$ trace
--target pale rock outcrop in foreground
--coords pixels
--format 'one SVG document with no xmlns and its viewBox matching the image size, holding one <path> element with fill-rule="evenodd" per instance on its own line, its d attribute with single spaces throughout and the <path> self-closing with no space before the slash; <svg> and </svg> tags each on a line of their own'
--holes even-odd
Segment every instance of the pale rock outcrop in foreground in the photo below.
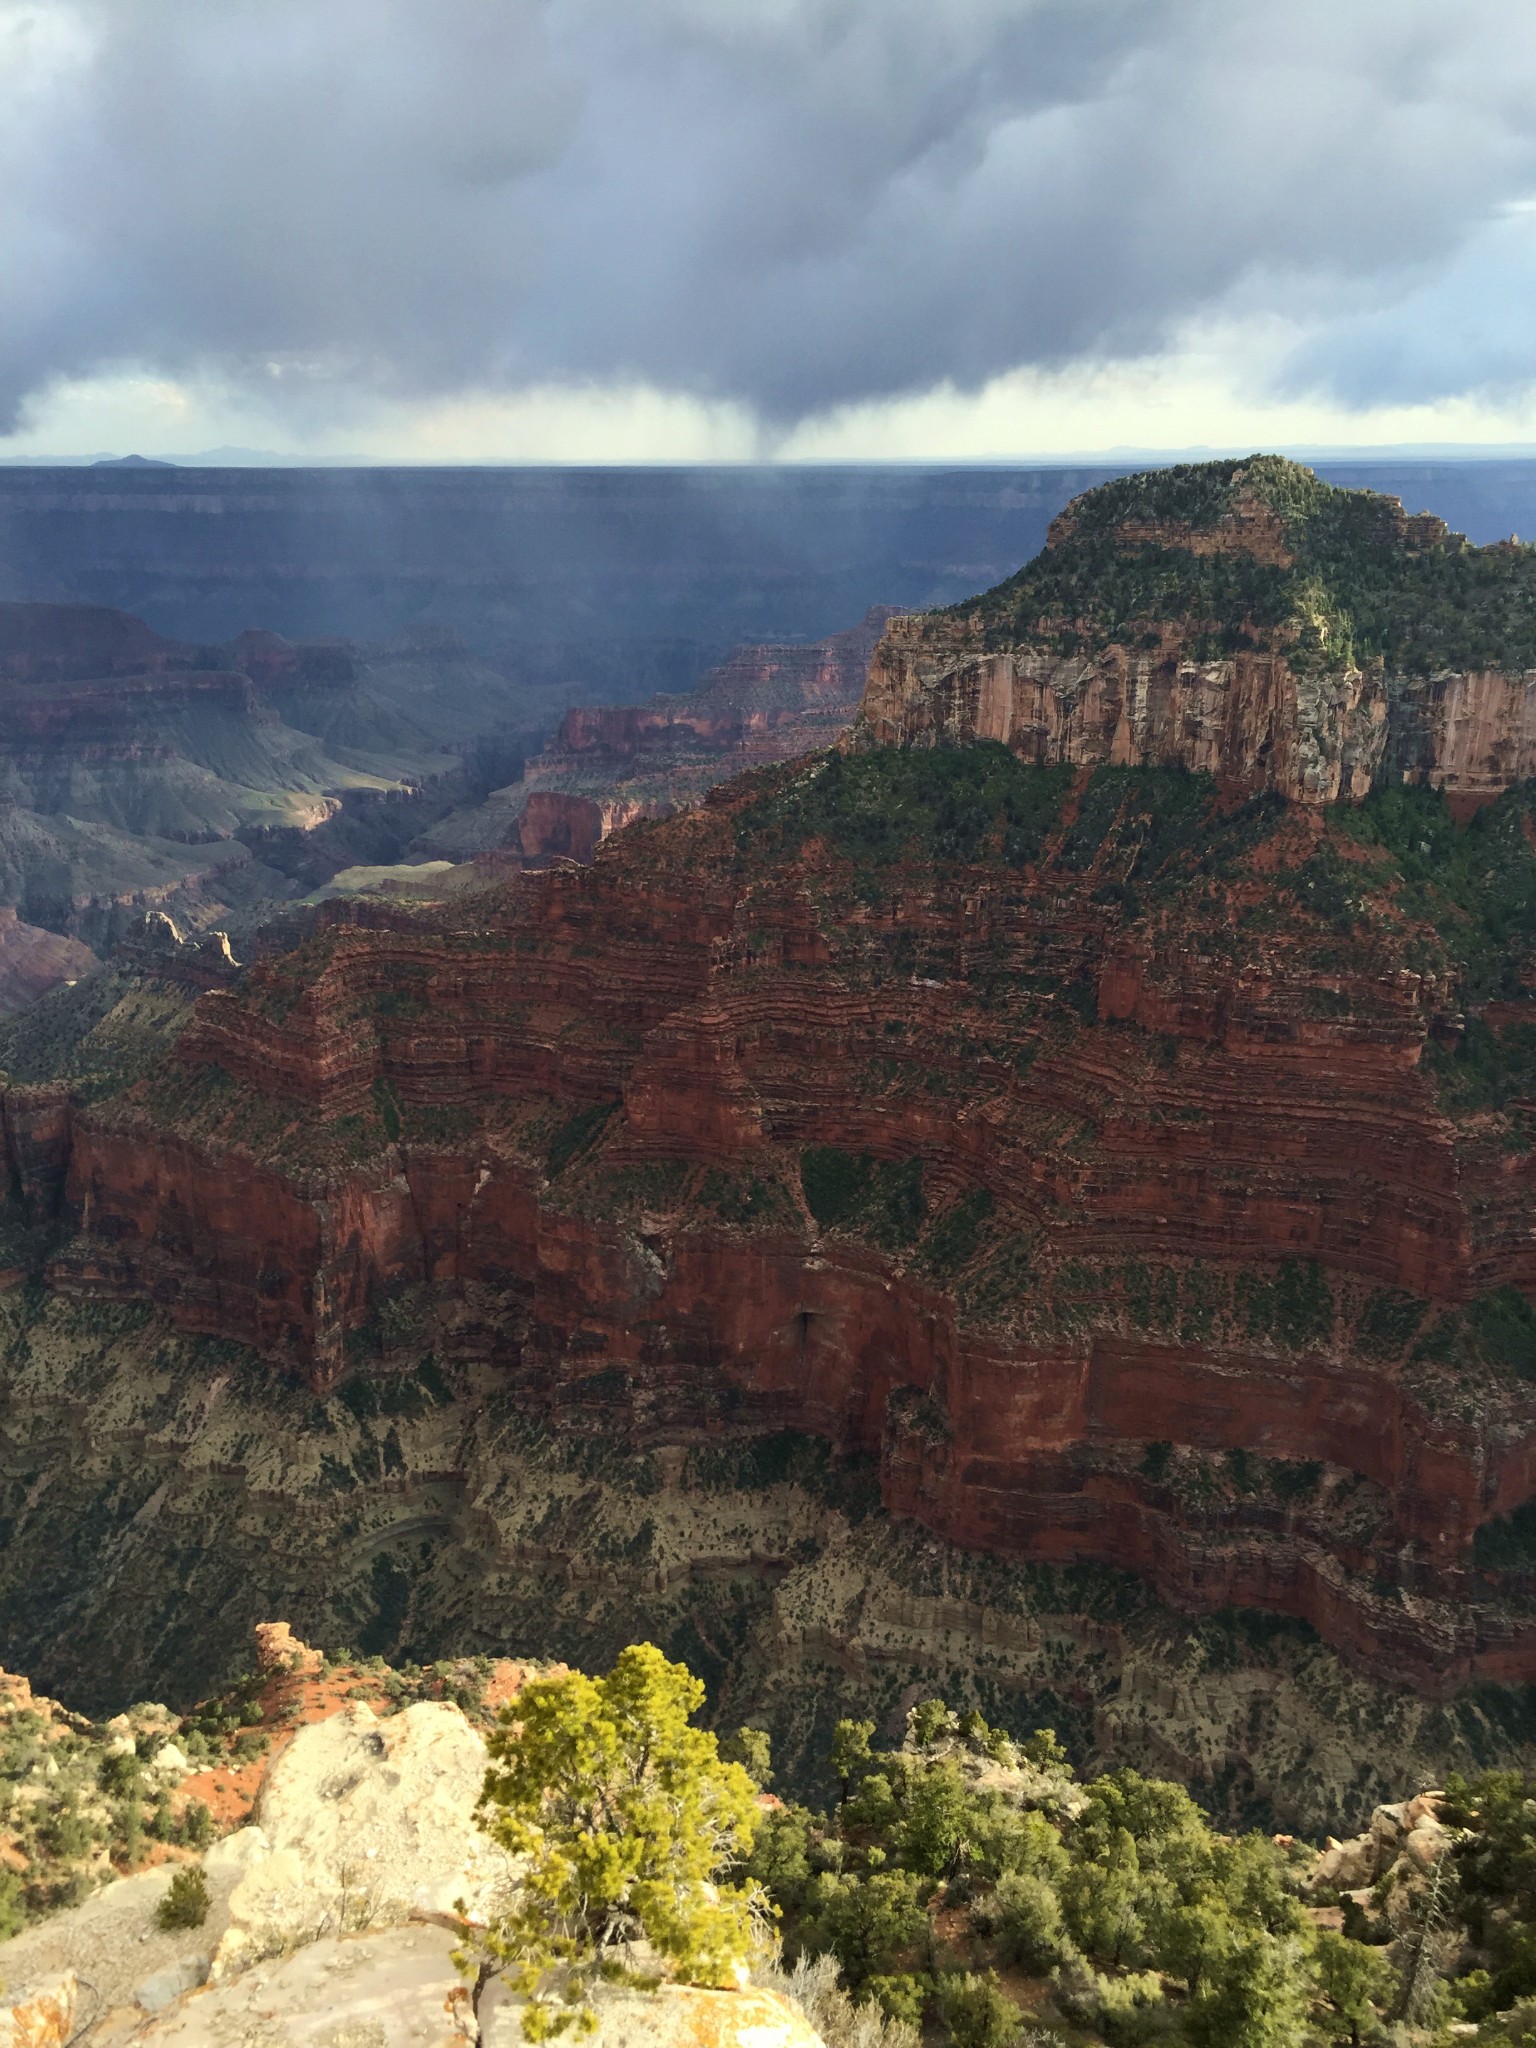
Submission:
<svg viewBox="0 0 1536 2048">
<path fill-rule="evenodd" d="M 514 1867 L 477 1826 L 474 1817 L 488 1761 L 484 1741 L 456 1706 L 424 1701 L 382 1721 L 361 1702 L 303 1731 L 272 1765 L 253 1809 L 253 1827 L 245 1831 L 247 1866 L 230 1899 L 230 1925 L 213 1959 L 213 1979 L 227 1978 L 251 1960 L 317 1937 L 403 1922 L 412 1917 L 456 1925 L 456 1902 L 464 1901 L 472 1918 L 484 1919 L 510 1889 Z"/>
<path fill-rule="evenodd" d="M 255 2048 L 334 2048 L 339 2041 L 362 2048 L 465 2048 L 478 2040 L 468 1986 L 452 1965 L 455 1936 L 439 1927 L 409 1925 L 355 1938 L 322 1937 L 286 1955 L 261 1960 L 238 1976 L 178 2002 L 135 2039 L 158 2048 Z"/>
<path fill-rule="evenodd" d="M 654 1993 L 609 1990 L 599 1993 L 599 2027 L 594 2048 L 822 2048 L 821 2039 L 794 2005 L 776 1993 L 762 1988 L 727 1991 L 666 1985 Z M 494 1992 L 481 2003 L 481 2048 L 519 2048 L 522 2038 L 515 2001 L 499 2002 Z"/>
<path fill-rule="evenodd" d="M 22 1995 L 0 2008 L 0 2048 L 64 2048 L 74 2037 L 77 2020 L 79 1985 L 74 1971 L 66 1971 L 28 1988 Z"/>
<path fill-rule="evenodd" d="M 1451 1837 L 1437 1815 L 1442 1793 L 1428 1790 L 1409 1800 L 1375 1808 L 1365 1833 L 1345 1841 L 1329 1840 L 1312 1875 L 1312 1886 L 1351 1891 L 1371 1886 L 1390 1875 L 1409 1882 L 1429 1871 L 1450 1845 Z"/>
<path fill-rule="evenodd" d="M 492 1984 L 478 2012 L 452 1958 L 462 1932 L 457 1900 L 477 1919 L 492 1914 L 515 1880 L 514 1864 L 474 1824 L 487 1761 L 485 1742 L 456 1706 L 426 1701 L 382 1720 L 361 1703 L 301 1730 L 271 1764 L 251 1824 L 212 1847 L 203 1863 L 213 1904 L 201 1929 L 160 1931 L 154 1913 L 172 1878 L 167 1865 L 126 1879 L 5 1945 L 2 1971 L 11 1994 L 0 2007 L 0 2048 L 241 2048 L 513 2048 L 521 2037 L 517 2004 Z M 654 1995 L 603 1991 L 597 2048 L 820 2048 L 819 2038 L 794 2006 L 774 1993 L 667 1987 Z"/>
</svg>

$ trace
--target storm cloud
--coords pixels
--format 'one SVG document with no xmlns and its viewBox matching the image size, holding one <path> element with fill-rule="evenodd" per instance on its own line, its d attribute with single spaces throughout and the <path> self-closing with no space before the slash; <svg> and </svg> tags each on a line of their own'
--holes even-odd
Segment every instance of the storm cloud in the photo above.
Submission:
<svg viewBox="0 0 1536 2048">
<path fill-rule="evenodd" d="M 743 404 L 770 423 L 945 384 L 971 390 L 1009 369 L 1152 356 L 1195 321 L 1279 317 L 1295 326 L 1283 380 L 1357 402 L 1528 387 L 1536 376 L 1536 9 L 1512 0 L 948 0 L 217 0 L 0 0 L 0 427 L 50 382 L 134 363 L 174 375 L 211 369 L 300 409 L 347 389 L 427 397 L 553 382 L 626 380 Z"/>
</svg>

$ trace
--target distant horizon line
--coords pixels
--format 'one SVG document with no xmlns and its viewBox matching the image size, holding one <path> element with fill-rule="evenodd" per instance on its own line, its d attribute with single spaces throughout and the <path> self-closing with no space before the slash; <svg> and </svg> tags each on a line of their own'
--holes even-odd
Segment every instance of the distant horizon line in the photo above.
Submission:
<svg viewBox="0 0 1536 2048">
<path fill-rule="evenodd" d="M 195 471 L 239 470 L 606 471 L 882 470 L 895 471 L 1026 469 L 1033 470 L 1171 465 L 1233 459 L 1261 452 L 1311 465 L 1420 462 L 1457 463 L 1536 461 L 1535 441 L 1522 443 L 1281 444 L 1269 446 L 1199 445 L 1171 448 L 1118 447 L 1061 454 L 878 458 L 625 460 L 621 461 L 499 458 L 474 460 L 387 459 L 355 455 L 299 457 L 242 448 L 218 448 L 181 456 L 97 453 L 82 455 L 0 455 L 0 467 L 10 470 L 107 469 L 120 474 L 158 470 Z"/>
</svg>

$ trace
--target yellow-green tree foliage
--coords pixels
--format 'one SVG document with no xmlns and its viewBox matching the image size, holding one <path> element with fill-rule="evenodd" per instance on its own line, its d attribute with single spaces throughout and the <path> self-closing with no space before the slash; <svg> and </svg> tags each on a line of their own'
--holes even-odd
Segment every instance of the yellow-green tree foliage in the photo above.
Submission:
<svg viewBox="0 0 1536 2048">
<path fill-rule="evenodd" d="M 759 1888 L 723 1876 L 749 1852 L 757 1820 L 756 1789 L 742 1766 L 720 1760 L 714 1735 L 688 1725 L 704 1698 L 704 1685 L 651 1644 L 626 1648 L 605 1678 L 571 1674 L 526 1685 L 492 1737 L 481 1818 L 488 1834 L 527 1863 L 514 1904 L 479 1940 L 482 1953 L 529 2002 L 522 2026 L 531 2041 L 595 2027 L 592 1993 L 598 1980 L 655 1983 L 636 1971 L 629 1943 L 648 1942 L 659 1972 L 685 1982 L 729 1986 L 751 1949 Z"/>
</svg>

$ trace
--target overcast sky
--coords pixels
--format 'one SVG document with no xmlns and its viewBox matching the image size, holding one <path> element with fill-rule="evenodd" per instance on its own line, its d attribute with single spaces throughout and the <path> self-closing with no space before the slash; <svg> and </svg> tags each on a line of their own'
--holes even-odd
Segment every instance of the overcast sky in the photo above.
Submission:
<svg viewBox="0 0 1536 2048">
<path fill-rule="evenodd" d="M 1194 446 L 1536 441 L 1536 5 L 1517 0 L 0 0 L 0 456 L 135 448 L 173 454 L 230 443 L 303 455 L 419 459 L 969 458 Z"/>
</svg>

